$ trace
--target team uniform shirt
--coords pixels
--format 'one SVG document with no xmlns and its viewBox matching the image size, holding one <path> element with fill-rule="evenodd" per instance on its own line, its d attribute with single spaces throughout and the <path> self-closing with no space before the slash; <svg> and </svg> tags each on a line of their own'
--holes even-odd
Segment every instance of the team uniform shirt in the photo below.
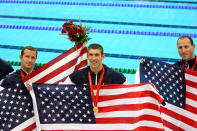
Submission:
<svg viewBox="0 0 197 131">
<path fill-rule="evenodd" d="M 174 65 L 187 69 L 191 69 L 192 70 L 197 71 L 197 59 L 195 55 L 195 58 L 188 61 L 181 60 L 175 63 Z"/>
<path fill-rule="evenodd" d="M 21 87 L 26 89 L 26 88 L 23 82 L 22 77 L 26 76 L 28 74 L 22 69 L 18 70 L 17 70 L 13 72 L 8 75 L 0 82 L 0 86 L 4 88 L 10 87 L 11 85 L 14 89 L 16 86 L 16 84 L 21 84 L 23 85 L 19 87 Z M 36 66 L 33 71 L 37 69 L 38 68 L 40 67 L 38 66 Z"/>
<path fill-rule="evenodd" d="M 22 87 L 25 88 L 25 86 L 22 80 L 21 73 L 21 72 L 25 74 L 23 75 L 28 75 L 21 69 L 19 70 L 17 70 L 6 76 L 5 79 L 2 80 L 1 85 L 4 89 L 5 88 L 12 86 L 14 89 L 16 86 L 16 84 L 22 84 L 21 88 Z"/>
<path fill-rule="evenodd" d="M 84 68 L 75 72 L 68 77 L 65 82 L 62 83 L 65 84 L 84 84 L 89 85 L 88 71 L 90 72 L 92 81 L 92 84 L 97 85 L 99 81 L 99 79 L 103 70 L 103 69 L 99 72 L 96 74 L 90 70 L 90 66 L 88 66 Z M 113 70 L 105 65 L 103 65 L 105 69 L 104 75 L 101 83 L 102 85 L 107 84 L 129 84 L 129 83 L 125 76 L 121 73 L 114 70 Z"/>
</svg>

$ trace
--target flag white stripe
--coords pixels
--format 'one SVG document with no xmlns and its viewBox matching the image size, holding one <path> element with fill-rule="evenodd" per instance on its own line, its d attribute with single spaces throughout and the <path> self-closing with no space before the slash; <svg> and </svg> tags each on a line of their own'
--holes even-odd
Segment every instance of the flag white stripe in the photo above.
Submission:
<svg viewBox="0 0 197 131">
<path fill-rule="evenodd" d="M 193 107 L 197 108 L 197 102 L 191 99 L 187 98 L 186 99 L 186 103 L 192 106 Z"/>
<path fill-rule="evenodd" d="M 164 127 L 164 131 L 173 131 L 173 130 L 167 127 Z"/>
<path fill-rule="evenodd" d="M 98 102 L 98 107 L 103 107 L 117 105 L 122 105 L 122 103 L 127 104 L 137 104 L 150 103 L 159 104 L 155 101 L 157 100 L 151 97 L 142 97 L 140 98 L 131 98 L 125 99 L 127 98 L 123 99 L 119 99 L 111 100 L 100 102 Z"/>
<path fill-rule="evenodd" d="M 197 82 L 197 77 L 196 76 L 185 73 L 185 79 L 192 81 L 191 80 L 194 82 Z"/>
<path fill-rule="evenodd" d="M 194 94 L 197 94 L 197 89 L 187 85 L 186 88 L 187 92 Z"/>
<path fill-rule="evenodd" d="M 34 116 L 30 118 L 16 127 L 11 130 L 12 131 L 18 131 L 22 130 L 27 127 L 31 125 L 33 123 L 35 123 L 35 117 Z"/>
<path fill-rule="evenodd" d="M 36 125 L 40 125 L 40 121 L 38 112 L 38 108 L 33 108 L 34 111 L 35 121 L 36 119 L 35 123 L 36 121 Z M 32 97 L 32 101 L 36 101 L 36 99 L 35 94 L 33 88 L 30 92 L 30 94 Z M 33 107 L 37 107 L 35 102 L 31 102 L 33 103 Z M 37 126 L 37 130 L 41 130 L 39 126 Z"/>
<path fill-rule="evenodd" d="M 63 124 L 41 124 L 41 128 L 44 130 L 49 130 L 47 129 L 56 130 L 133 130 L 139 127 L 145 126 L 149 125 L 149 127 L 153 127 L 157 128 L 162 126 L 162 124 L 157 122 L 149 121 L 140 121 L 134 124 L 67 124 L 66 126 Z"/>
<path fill-rule="evenodd" d="M 158 111 L 157 111 L 150 109 L 142 109 L 138 111 L 111 111 L 110 113 L 108 112 L 103 113 L 99 113 L 94 116 L 97 118 L 106 118 L 121 117 L 131 117 L 129 118 L 134 117 L 139 117 L 145 114 L 146 111 L 146 114 L 154 116 L 158 116 L 156 117 L 160 116 L 160 112 Z"/>
</svg>

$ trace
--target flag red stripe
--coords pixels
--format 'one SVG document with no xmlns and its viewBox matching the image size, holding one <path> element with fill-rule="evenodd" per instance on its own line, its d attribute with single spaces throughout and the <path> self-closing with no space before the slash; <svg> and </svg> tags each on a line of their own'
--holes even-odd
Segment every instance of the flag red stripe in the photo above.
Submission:
<svg viewBox="0 0 197 131">
<path fill-rule="evenodd" d="M 191 99 L 195 101 L 197 101 L 197 95 L 194 94 L 189 92 L 186 92 L 186 94 L 187 98 Z"/>
<path fill-rule="evenodd" d="M 186 85 L 187 85 L 193 88 L 197 89 L 197 83 L 193 81 L 189 80 L 184 80 L 186 81 Z"/>
<path fill-rule="evenodd" d="M 161 107 L 161 111 L 167 115 L 172 117 L 173 118 L 183 122 L 183 123 L 187 123 L 185 124 L 195 127 L 193 128 L 197 128 L 197 125 L 195 125 L 196 123 L 196 121 L 187 117 L 188 116 L 182 116 L 185 114 L 181 114 L 181 115 L 175 112 L 164 107 Z"/>
<path fill-rule="evenodd" d="M 164 118 L 163 120 L 163 124 L 167 127 L 173 130 L 178 131 L 186 131 L 184 130 L 178 126 L 177 126 L 174 124 L 170 122 L 165 120 Z"/>
<path fill-rule="evenodd" d="M 96 118 L 96 124 L 117 124 L 124 123 L 133 124 L 137 123 L 141 121 L 152 121 L 162 123 L 161 118 L 156 116 L 146 115 L 142 115 L 138 117 L 123 117 L 107 118 Z"/>
<path fill-rule="evenodd" d="M 35 71 L 23 78 L 24 83 L 25 82 L 33 77 L 34 77 L 38 74 L 45 70 L 53 65 L 58 61 L 59 61 L 64 58 L 71 54 L 72 53 L 76 51 L 76 48 L 78 49 L 81 48 L 82 44 L 78 46 L 77 47 L 74 47 L 69 50 L 68 50 L 62 54 L 57 57 L 46 64 L 41 67 L 43 68 L 39 68 Z"/>
<path fill-rule="evenodd" d="M 74 72 L 81 68 L 85 66 L 87 66 L 88 62 L 87 64 L 87 60 L 85 60 L 81 61 L 78 65 L 76 65 Z"/>
<path fill-rule="evenodd" d="M 195 114 L 197 114 L 197 108 L 190 105 L 186 104 L 185 108 L 186 110 Z"/>
<path fill-rule="evenodd" d="M 30 125 L 22 130 L 23 131 L 31 131 L 35 129 L 36 127 L 36 123 L 34 123 Z"/>
<path fill-rule="evenodd" d="M 197 76 L 197 71 L 193 71 L 189 69 L 185 69 L 184 71 L 186 71 L 184 72 L 190 75 Z"/>
<path fill-rule="evenodd" d="M 159 107 L 157 105 L 150 103 L 144 103 L 140 104 L 128 104 L 118 105 L 103 107 L 99 107 L 99 111 L 100 113 L 114 111 L 130 111 L 128 110 L 135 111 L 145 109 L 150 109 L 154 110 L 159 111 Z"/>
</svg>

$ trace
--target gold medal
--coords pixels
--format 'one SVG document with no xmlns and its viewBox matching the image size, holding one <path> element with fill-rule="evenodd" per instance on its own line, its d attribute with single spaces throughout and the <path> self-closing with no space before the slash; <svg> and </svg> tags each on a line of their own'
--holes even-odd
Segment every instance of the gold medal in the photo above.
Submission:
<svg viewBox="0 0 197 131">
<path fill-rule="evenodd" d="M 92 81 L 90 72 L 88 70 L 88 76 L 90 88 L 92 97 L 92 99 L 94 107 L 93 108 L 94 114 L 96 114 L 100 111 L 99 110 L 97 106 L 99 99 L 98 101 L 99 97 L 99 92 L 101 85 L 105 70 L 104 66 L 103 69 L 103 70 L 99 79 L 98 85 L 94 85 L 93 87 L 92 82 Z M 95 86 L 97 88 L 96 97 L 94 94 L 94 90 Z"/>
<path fill-rule="evenodd" d="M 93 110 L 95 114 L 99 112 L 99 111 L 98 107 L 96 107 L 94 106 Z"/>
</svg>

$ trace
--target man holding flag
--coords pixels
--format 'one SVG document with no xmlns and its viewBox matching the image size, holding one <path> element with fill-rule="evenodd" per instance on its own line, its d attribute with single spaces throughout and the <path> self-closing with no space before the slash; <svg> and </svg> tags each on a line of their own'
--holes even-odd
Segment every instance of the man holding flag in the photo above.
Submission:
<svg viewBox="0 0 197 131">
<path fill-rule="evenodd" d="M 196 72 L 189 70 L 184 70 L 184 69 L 164 62 L 151 59 L 152 58 L 143 58 L 141 61 L 140 65 L 135 77 L 135 83 L 143 83 L 148 82 L 153 83 L 158 90 L 160 95 L 163 97 L 166 104 L 163 106 L 161 108 L 162 117 L 164 126 L 165 126 L 165 130 L 187 130 L 192 131 L 197 129 L 197 94 L 197 88 L 196 84 L 197 80 L 197 76 Z"/>
<path fill-rule="evenodd" d="M 1 86 L 5 88 L 9 87 L 7 86 L 10 85 L 11 85 L 19 83 L 23 83 L 22 78 L 33 71 L 34 69 L 34 65 L 36 61 L 37 57 L 37 52 L 36 48 L 35 48 L 31 46 L 27 46 L 23 48 L 21 52 L 20 58 L 21 62 L 21 68 L 18 70 L 9 75 L 2 81 Z"/>
<path fill-rule="evenodd" d="M 0 99 L 0 113 L 1 111 L 0 118 L 0 129 L 5 130 L 10 130 L 15 128 L 17 130 L 23 129 L 27 126 L 32 125 L 31 121 L 34 121 L 33 117 L 34 115 L 33 111 L 33 107 L 30 94 L 27 91 L 22 79 L 24 77 L 30 73 L 34 71 L 34 65 L 36 61 L 37 57 L 37 49 L 31 46 L 27 46 L 22 49 L 20 57 L 21 63 L 21 67 L 20 69 L 13 72 L 5 77 L 6 78 L 2 80 L 1 86 Z"/>
<path fill-rule="evenodd" d="M 177 46 L 178 52 L 182 59 L 182 60 L 175 63 L 174 65 L 187 69 L 191 69 L 192 70 L 197 71 L 197 59 L 194 53 L 195 48 L 195 44 L 193 42 L 192 38 L 189 36 L 181 36 L 177 41 Z"/>
<path fill-rule="evenodd" d="M 92 44 L 88 46 L 87 54 L 87 58 L 89 62 L 90 66 L 87 67 L 81 70 L 79 70 L 75 72 L 68 77 L 64 83 L 67 84 L 82 84 L 91 85 L 91 82 L 93 85 L 113 84 L 129 84 L 128 80 L 126 78 L 123 74 L 112 69 L 102 63 L 105 57 L 105 55 L 103 51 L 103 47 L 99 44 Z"/>
</svg>

